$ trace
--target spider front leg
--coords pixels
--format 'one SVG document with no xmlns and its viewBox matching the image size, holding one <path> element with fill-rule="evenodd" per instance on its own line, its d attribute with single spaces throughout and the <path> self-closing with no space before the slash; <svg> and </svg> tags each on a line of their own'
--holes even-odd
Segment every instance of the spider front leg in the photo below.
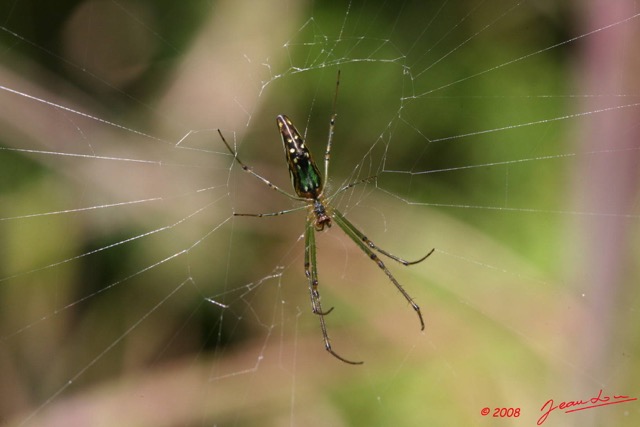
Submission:
<svg viewBox="0 0 640 427">
<path fill-rule="evenodd" d="M 308 279 L 312 309 L 313 313 L 319 315 L 321 329 L 326 350 L 336 358 L 346 363 L 353 364 L 362 364 L 362 361 L 356 362 L 348 360 L 340 356 L 332 349 L 328 335 L 326 326 L 324 316 L 332 311 L 333 307 L 326 312 L 323 312 L 320 301 L 320 295 L 318 289 L 317 266 L 316 257 L 315 232 L 313 222 L 307 218 L 305 230 L 305 252 L 304 257 L 305 273 Z"/>
<path fill-rule="evenodd" d="M 419 306 L 391 273 L 380 258 L 374 253 L 372 248 L 396 261 L 406 265 L 410 265 L 415 264 L 424 260 L 435 251 L 432 249 L 427 255 L 416 261 L 410 262 L 397 257 L 379 248 L 374 244 L 336 209 L 334 209 L 332 217 L 338 225 L 356 244 L 359 248 L 369 256 L 387 276 L 404 297 L 410 304 L 418 316 L 422 331 L 425 327 L 425 325 L 422 314 Z"/>
</svg>

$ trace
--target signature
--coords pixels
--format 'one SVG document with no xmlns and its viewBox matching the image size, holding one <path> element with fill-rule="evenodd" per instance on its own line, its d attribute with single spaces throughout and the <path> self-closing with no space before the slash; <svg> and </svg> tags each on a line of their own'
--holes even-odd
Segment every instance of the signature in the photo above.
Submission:
<svg viewBox="0 0 640 427">
<path fill-rule="evenodd" d="M 557 409 L 563 410 L 567 413 L 603 406 L 622 403 L 637 400 L 637 398 L 630 398 L 629 396 L 623 395 L 603 396 L 603 391 L 601 388 L 596 396 L 585 400 L 564 401 L 554 406 L 554 400 L 550 399 L 544 403 L 541 409 L 543 413 L 537 421 L 537 425 L 542 425 L 551 413 Z"/>
</svg>

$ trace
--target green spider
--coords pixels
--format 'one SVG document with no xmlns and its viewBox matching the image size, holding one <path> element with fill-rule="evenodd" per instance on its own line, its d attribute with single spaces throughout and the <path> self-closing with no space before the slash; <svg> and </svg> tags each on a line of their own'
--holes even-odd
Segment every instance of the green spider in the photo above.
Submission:
<svg viewBox="0 0 640 427">
<path fill-rule="evenodd" d="M 281 189 L 243 163 L 227 142 L 218 128 L 218 132 L 222 140 L 242 169 L 260 180 L 269 187 L 291 199 L 305 202 L 308 209 L 305 231 L 304 269 L 309 282 L 312 311 L 319 316 L 325 347 L 328 352 L 341 361 L 351 364 L 362 364 L 363 362 L 356 362 L 345 359 L 332 349 L 328 335 L 324 317 L 332 311 L 333 307 L 326 311 L 322 310 L 318 288 L 315 236 L 315 232 L 331 227 L 333 221 L 343 230 L 368 257 L 379 266 L 417 313 L 423 331 L 425 326 L 420 308 L 395 278 L 375 252 L 376 251 L 406 266 L 420 263 L 433 253 L 435 248 L 417 261 L 406 261 L 378 247 L 360 231 L 338 210 L 330 205 L 323 194 L 325 182 L 301 136 L 288 117 L 280 114 L 276 120 L 283 144 L 290 175 L 297 197 Z M 331 115 L 328 140 L 324 158 L 324 172 L 325 180 L 328 174 L 331 146 L 334 133 L 336 113 Z M 251 214 L 233 213 L 237 216 L 267 217 L 280 215 L 300 210 L 301 207 L 271 213 Z M 369 180 L 370 178 L 344 186 L 327 199 L 330 200 L 338 194 L 358 184 Z M 339 73 L 336 85 L 336 96 L 339 83 Z"/>
</svg>

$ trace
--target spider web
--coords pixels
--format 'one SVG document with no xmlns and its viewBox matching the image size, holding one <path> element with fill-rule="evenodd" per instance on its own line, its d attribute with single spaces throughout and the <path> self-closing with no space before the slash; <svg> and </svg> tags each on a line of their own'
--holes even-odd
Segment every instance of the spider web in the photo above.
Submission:
<svg viewBox="0 0 640 427">
<path fill-rule="evenodd" d="M 351 0 L 331 5 L 291 3 L 193 2 L 187 7 L 170 3 L 93 0 L 45 6 L 17 0 L 0 7 L 0 139 L 2 251 L 0 261 L 0 418 L 9 425 L 225 425 L 229 424 L 352 425 L 461 425 L 505 423 L 493 417 L 495 408 L 519 408 L 508 417 L 514 425 L 535 425 L 546 401 L 579 401 L 602 395 L 640 397 L 637 347 L 638 267 L 638 114 L 640 103 L 633 40 L 639 29 L 640 11 L 632 1 L 575 3 L 513 1 L 365 3 Z M 317 236 L 319 277 L 323 306 L 336 308 L 326 317 L 333 348 L 345 358 L 366 362 L 360 368 L 342 364 L 324 351 L 317 317 L 311 314 L 303 261 L 304 212 L 260 219 L 233 216 L 233 212 L 273 212 L 298 206 L 241 170 L 218 139 L 218 127 L 248 165 L 288 192 L 290 187 L 274 118 L 283 112 L 293 120 L 321 164 L 334 102 L 338 69 L 341 76 L 327 193 L 368 177 L 376 178 L 339 194 L 331 203 L 380 247 L 405 259 L 416 259 L 435 248 L 427 262 L 407 268 L 385 259 L 385 263 L 422 309 L 427 325 L 422 333 L 414 313 L 383 273 L 336 227 Z M 543 425 L 636 425 L 640 417 L 637 401 L 568 413 L 553 411 Z"/>
</svg>

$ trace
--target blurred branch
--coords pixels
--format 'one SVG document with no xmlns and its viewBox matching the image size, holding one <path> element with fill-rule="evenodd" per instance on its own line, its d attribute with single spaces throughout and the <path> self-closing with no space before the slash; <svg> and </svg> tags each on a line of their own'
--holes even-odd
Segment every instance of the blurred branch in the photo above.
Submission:
<svg viewBox="0 0 640 427">
<path fill-rule="evenodd" d="M 638 193 L 640 157 L 637 143 L 640 139 L 640 128 L 637 123 L 638 111 L 634 109 L 625 109 L 612 113 L 593 114 L 579 124 L 576 152 L 586 153 L 593 152 L 604 153 L 597 156 L 582 156 L 573 173 L 573 211 L 593 213 L 576 219 L 574 232 L 578 239 L 570 239 L 576 246 L 577 259 L 572 276 L 574 291 L 583 295 L 584 303 L 590 308 L 581 312 L 585 315 L 568 324 L 567 336 L 572 336 L 568 343 L 581 371 L 577 373 L 570 393 L 587 395 L 600 387 L 606 387 L 615 368 L 609 361 L 620 317 L 617 305 L 626 298 L 625 294 L 631 287 L 628 273 L 634 262 L 630 252 L 632 235 L 630 227 L 638 219 L 631 219 L 626 216 L 633 213 Z M 584 111 L 593 111 L 620 100 L 619 94 L 632 95 L 638 93 L 640 71 L 635 51 L 639 34 L 636 20 L 606 30 L 594 37 L 587 37 L 576 71 L 581 77 L 579 93 L 585 94 Z M 619 1 L 593 0 L 588 2 L 583 31 L 604 27 L 625 17 L 633 16 L 638 10 L 635 1 Z M 595 419 L 591 418 L 592 425 L 600 425 Z M 592 373 L 585 377 L 584 372 Z"/>
</svg>

